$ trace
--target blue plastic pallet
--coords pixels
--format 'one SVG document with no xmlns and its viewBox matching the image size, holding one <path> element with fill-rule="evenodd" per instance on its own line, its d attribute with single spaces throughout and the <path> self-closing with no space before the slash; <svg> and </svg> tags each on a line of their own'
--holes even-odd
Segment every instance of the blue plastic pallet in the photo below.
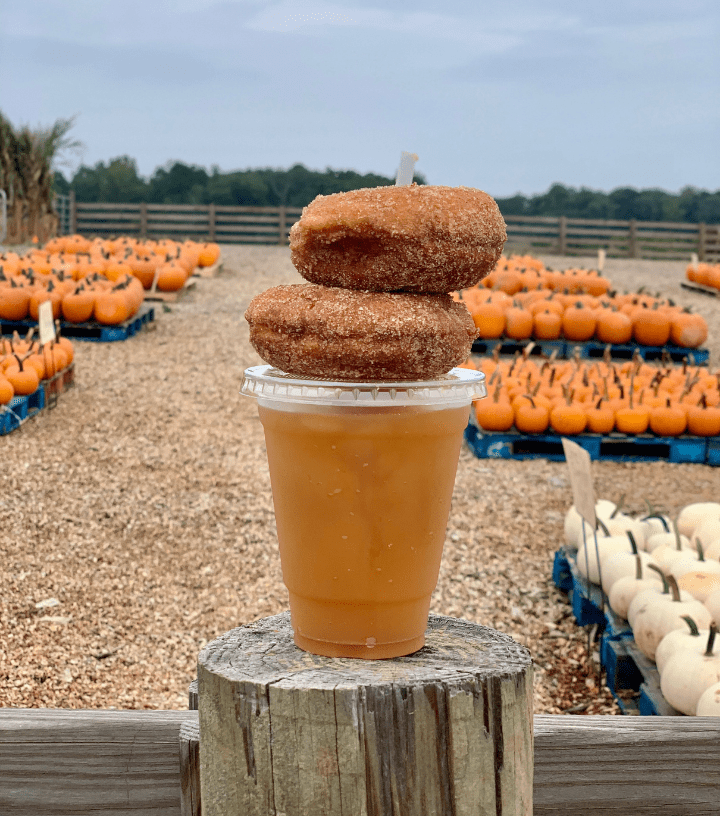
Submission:
<svg viewBox="0 0 720 816">
<path fill-rule="evenodd" d="M 663 696 L 660 687 L 660 677 L 655 664 L 640 652 L 633 639 L 619 639 L 603 636 L 601 640 L 601 662 L 606 673 L 606 684 L 622 709 L 628 705 L 629 699 L 637 711 L 629 711 L 625 713 L 637 713 L 644 716 L 682 716 L 682 714 L 669 704 Z"/>
<path fill-rule="evenodd" d="M 696 463 L 720 466 L 720 437 L 703 438 L 690 436 L 670 437 L 658 437 L 652 434 L 633 436 L 617 433 L 607 435 L 585 434 L 569 437 L 587 451 L 593 460 L 634 461 L 647 461 L 664 460 L 675 463 Z M 488 432 L 479 428 L 471 421 L 465 429 L 465 441 L 478 458 L 526 459 L 543 458 L 553 461 L 565 461 L 561 435 L 555 434 L 524 435 L 517 432 Z"/>
<path fill-rule="evenodd" d="M 133 318 L 117 326 L 104 326 L 98 323 L 92 322 L 77 324 L 60 321 L 62 336 L 72 339 L 99 342 L 109 342 L 124 341 L 138 333 L 144 326 L 155 319 L 155 310 L 153 306 L 144 304 Z M 0 321 L 0 334 L 11 334 L 16 331 L 21 334 L 25 334 L 32 328 L 37 328 L 37 322 L 26 320 L 22 321 Z"/>
<path fill-rule="evenodd" d="M 499 353 L 503 355 L 513 355 L 518 352 L 522 352 L 532 341 L 533 347 L 529 356 L 538 355 L 550 356 L 555 351 L 558 358 L 565 359 L 572 357 L 577 349 L 582 359 L 598 359 L 604 356 L 607 345 L 595 341 L 575 342 L 561 339 L 553 341 L 537 340 L 518 341 L 507 338 L 481 339 L 473 341 L 471 352 L 487 356 L 500 344 Z M 695 365 L 706 365 L 709 359 L 709 349 L 689 349 L 673 345 L 657 346 L 646 346 L 634 344 L 610 344 L 610 355 L 613 360 L 630 360 L 637 352 L 646 362 L 668 358 L 676 362 L 692 357 Z"/>
<path fill-rule="evenodd" d="M 553 581 L 557 587 L 568 594 L 577 623 L 581 626 L 597 624 L 602 631 L 600 642 L 600 662 L 606 673 L 606 683 L 623 713 L 632 715 L 661 716 L 679 715 L 677 711 L 666 702 L 661 692 L 659 674 L 654 663 L 642 654 L 635 644 L 632 631 L 627 622 L 613 613 L 600 587 L 588 583 L 576 568 L 574 553 L 563 547 L 555 553 L 553 568 Z"/>
<path fill-rule="evenodd" d="M 709 349 L 690 349 L 673 345 L 659 346 L 647 346 L 636 344 L 611 344 L 610 353 L 612 359 L 621 359 L 630 360 L 637 353 L 646 361 L 660 360 L 668 357 L 675 362 L 681 362 L 686 358 L 693 359 L 695 365 L 706 365 L 709 358 Z M 571 356 L 577 346 L 582 359 L 598 359 L 603 357 L 606 348 L 605 344 L 590 341 L 583 343 L 567 343 L 566 356 Z"/>
<path fill-rule="evenodd" d="M 567 593 L 578 625 L 583 626 L 597 624 L 605 633 L 614 638 L 632 638 L 632 631 L 626 621 L 618 617 L 610 608 L 606 597 L 600 587 L 587 581 L 578 570 L 576 566 L 575 551 L 569 551 L 564 547 L 555 552 L 552 575 L 554 584 L 562 591 Z M 591 548 L 594 544 L 590 539 L 587 546 Z"/>
<path fill-rule="evenodd" d="M 15 397 L 6 405 L 0 406 L 0 435 L 5 435 L 15 430 L 27 420 L 40 412 L 45 406 L 45 390 L 40 386 L 32 395 Z"/>
<path fill-rule="evenodd" d="M 562 340 L 549 341 L 541 340 L 515 340 L 508 338 L 500 338 L 496 339 L 476 339 L 472 345 L 472 352 L 477 354 L 486 355 L 492 354 L 495 348 L 500 344 L 499 355 L 513 355 L 518 352 L 522 353 L 529 344 L 534 343 L 529 356 L 537 356 L 541 355 L 550 356 L 554 351 L 559 359 L 566 358 L 567 343 Z"/>
</svg>

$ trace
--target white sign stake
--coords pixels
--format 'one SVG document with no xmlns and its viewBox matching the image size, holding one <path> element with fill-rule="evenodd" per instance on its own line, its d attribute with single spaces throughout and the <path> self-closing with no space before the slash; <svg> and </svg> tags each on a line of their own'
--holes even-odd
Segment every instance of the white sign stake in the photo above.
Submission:
<svg viewBox="0 0 720 816">
<path fill-rule="evenodd" d="M 589 453 L 581 446 L 566 438 L 562 438 L 562 444 L 570 474 L 570 479 L 573 495 L 573 502 L 576 509 L 583 519 L 594 529 L 596 525 L 594 492 Z"/>
<path fill-rule="evenodd" d="M 403 151 L 401 155 L 400 165 L 396 177 L 395 186 L 406 186 L 411 184 L 414 176 L 414 167 L 419 158 L 416 154 Z"/>
<path fill-rule="evenodd" d="M 694 269 L 698 269 L 697 268 L 699 262 L 699 259 L 698 254 L 693 252 L 690 256 L 690 262 Z"/>
<path fill-rule="evenodd" d="M 52 304 L 50 300 L 46 300 L 39 304 L 38 314 L 39 340 L 40 346 L 56 339 L 55 325 L 53 319 Z"/>
<path fill-rule="evenodd" d="M 603 271 L 606 258 L 606 250 L 602 248 L 598 248 L 598 261 L 597 263 L 598 271 L 602 272 Z"/>
</svg>

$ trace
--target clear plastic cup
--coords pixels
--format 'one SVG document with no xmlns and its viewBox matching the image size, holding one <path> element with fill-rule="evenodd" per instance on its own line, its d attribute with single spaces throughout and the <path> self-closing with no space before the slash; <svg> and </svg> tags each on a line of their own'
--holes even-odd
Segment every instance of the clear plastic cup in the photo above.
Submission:
<svg viewBox="0 0 720 816">
<path fill-rule="evenodd" d="M 284 582 L 288 589 L 295 644 L 302 649 L 323 656 L 374 659 L 395 657 L 412 653 L 423 646 L 431 596 L 437 582 L 461 444 L 472 401 L 486 395 L 483 373 L 458 368 L 436 381 L 384 383 L 354 383 L 299 379 L 266 365 L 246 369 L 241 392 L 257 399 L 260 418 L 264 427 Z"/>
</svg>

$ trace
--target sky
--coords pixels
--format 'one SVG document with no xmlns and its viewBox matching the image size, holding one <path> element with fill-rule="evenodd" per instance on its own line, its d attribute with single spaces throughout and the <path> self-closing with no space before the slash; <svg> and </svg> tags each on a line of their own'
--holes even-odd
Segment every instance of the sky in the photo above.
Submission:
<svg viewBox="0 0 720 816">
<path fill-rule="evenodd" d="M 63 173 L 122 155 L 134 157 L 143 176 L 174 160 L 223 171 L 302 164 L 311 169 L 349 169 L 395 176 L 402 150 L 418 154 L 416 169 L 432 184 L 475 186 L 497 197 L 543 193 L 554 183 L 606 191 L 622 186 L 678 191 L 688 185 L 715 191 L 720 188 L 720 3 L 716 0 L 550 0 L 442 0 L 112 0 L 0 0 L 0 110 L 14 125 L 47 126 L 59 118 L 77 117 L 70 135 L 84 144 L 81 152 L 67 155 Z"/>
</svg>

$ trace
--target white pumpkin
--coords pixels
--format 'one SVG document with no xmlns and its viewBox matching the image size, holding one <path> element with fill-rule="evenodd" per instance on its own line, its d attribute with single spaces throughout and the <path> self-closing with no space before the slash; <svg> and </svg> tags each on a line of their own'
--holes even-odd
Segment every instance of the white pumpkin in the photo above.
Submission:
<svg viewBox="0 0 720 816">
<path fill-rule="evenodd" d="M 651 564 L 658 565 L 650 553 L 642 552 L 635 554 L 631 552 L 618 552 L 601 562 L 601 570 L 602 588 L 608 596 L 612 588 L 617 580 L 626 576 L 635 578 L 637 558 L 640 558 L 643 568 Z M 645 573 L 646 579 L 662 583 L 661 577 L 655 572 L 648 569 Z"/>
<path fill-rule="evenodd" d="M 647 551 L 651 552 L 664 545 L 678 550 L 676 534 L 672 530 L 668 532 L 657 532 L 647 537 L 646 542 Z M 680 533 L 680 548 L 684 548 L 688 549 L 692 546 L 689 539 Z"/>
<path fill-rule="evenodd" d="M 663 536 L 663 543 L 655 544 L 655 540 L 660 537 L 653 537 L 648 544 L 648 550 L 659 565 L 665 574 L 669 574 L 673 563 L 678 559 L 697 556 L 697 550 L 692 545 L 689 539 L 681 535 L 679 537 L 679 547 L 677 539 L 673 533 L 672 540 L 668 539 Z"/>
<path fill-rule="evenodd" d="M 570 546 L 575 547 L 583 522 L 582 518 L 573 504 L 566 513 L 564 519 L 564 535 L 566 544 Z"/>
<path fill-rule="evenodd" d="M 692 535 L 692 540 L 699 539 L 702 545 L 709 544 L 720 538 L 720 511 L 713 516 L 705 517 L 695 528 Z"/>
<path fill-rule="evenodd" d="M 642 522 L 624 514 L 618 514 L 617 516 L 608 518 L 605 523 L 610 535 L 622 535 L 631 532 L 636 542 L 638 549 L 642 550 L 645 548 L 646 528 Z"/>
<path fill-rule="evenodd" d="M 600 499 L 596 501 L 595 508 L 596 517 L 601 518 L 603 521 L 611 516 L 616 511 L 617 505 L 612 501 L 604 499 Z"/>
<path fill-rule="evenodd" d="M 592 583 L 600 585 L 600 576 L 604 559 L 619 552 L 632 552 L 630 541 L 626 535 L 614 536 L 602 536 L 598 535 L 596 540 L 590 538 L 587 542 L 587 546 L 581 545 L 578 549 L 576 560 L 578 571 Z"/>
<path fill-rule="evenodd" d="M 704 604 L 710 613 L 711 616 L 715 623 L 720 627 L 720 590 L 712 593 L 705 599 Z"/>
<path fill-rule="evenodd" d="M 664 601 L 670 601 L 671 597 L 669 590 L 664 592 L 662 584 L 656 582 L 648 588 L 638 591 L 632 599 L 628 607 L 626 617 L 630 627 L 634 629 L 635 618 L 639 610 L 644 608 L 645 603 L 650 599 L 660 595 Z"/>
<path fill-rule="evenodd" d="M 664 636 L 674 629 L 683 629 L 687 626 L 682 616 L 691 616 L 699 628 L 709 627 L 711 620 L 710 613 L 702 603 L 693 598 L 683 600 L 676 582 L 670 576 L 671 598 L 669 602 L 664 595 L 649 598 L 636 612 L 632 625 L 634 638 L 638 647 L 649 659 L 654 660 L 656 648 Z"/>
<path fill-rule="evenodd" d="M 705 691 L 720 681 L 720 646 L 715 645 L 716 626 L 711 624 L 706 648 L 701 655 L 686 651 L 675 653 L 666 663 L 660 679 L 661 692 L 669 704 L 686 715 L 696 715 L 698 702 Z"/>
<path fill-rule="evenodd" d="M 692 536 L 697 525 L 701 523 L 706 517 L 716 517 L 720 511 L 720 503 L 716 502 L 700 502 L 685 506 L 679 513 L 677 521 L 678 527 L 681 533 L 689 537 Z"/>
<path fill-rule="evenodd" d="M 707 688 L 699 698 L 696 709 L 696 716 L 715 716 L 720 717 L 720 681 Z"/>
<path fill-rule="evenodd" d="M 713 560 L 701 559 L 696 556 L 686 555 L 674 561 L 670 567 L 669 574 L 673 575 L 676 579 L 687 572 L 701 570 L 713 574 L 720 574 L 720 562 Z"/>
<path fill-rule="evenodd" d="M 664 667 L 670 657 L 677 651 L 686 650 L 696 653 L 702 653 L 706 650 L 709 629 L 699 629 L 692 618 L 688 616 L 683 616 L 688 628 L 673 630 L 664 636 L 656 648 L 655 660 L 658 671 L 662 673 Z"/>
<path fill-rule="evenodd" d="M 710 595 L 720 590 L 720 574 L 705 571 L 701 568 L 697 571 L 684 572 L 678 580 L 678 586 L 687 591 L 696 599 L 705 602 Z"/>
<path fill-rule="evenodd" d="M 705 546 L 705 557 L 710 560 L 720 560 L 720 537 Z"/>
<path fill-rule="evenodd" d="M 705 556 L 702 545 L 699 545 L 695 555 L 686 555 L 673 561 L 670 566 L 669 573 L 679 580 L 684 574 L 692 572 L 701 572 L 720 575 L 720 562 L 713 560 L 708 560 Z"/>
<path fill-rule="evenodd" d="M 645 531 L 645 540 L 656 534 L 672 532 L 671 526 L 672 522 L 669 516 L 657 513 L 652 513 L 638 519 L 644 525 Z"/>
<path fill-rule="evenodd" d="M 637 594 L 645 589 L 662 590 L 662 584 L 659 576 L 652 578 L 648 575 L 657 575 L 650 570 L 644 572 L 640 553 L 636 557 L 636 571 L 634 575 L 625 575 L 614 582 L 608 594 L 608 602 L 613 612 L 621 618 L 627 619 L 628 610 L 631 603 Z"/>
<path fill-rule="evenodd" d="M 585 535 L 588 540 L 592 539 L 593 533 L 593 529 L 586 521 L 585 522 L 573 504 L 566 513 L 564 521 L 564 530 L 565 540 L 568 545 L 572 547 L 577 547 L 582 543 L 583 537 L 583 526 L 585 529 Z M 615 510 L 615 503 L 605 500 L 598 500 L 595 505 L 596 522 L 599 519 L 598 526 L 602 530 L 602 523 L 604 518 L 608 516 Z M 604 529 L 602 534 L 607 534 Z"/>
</svg>

